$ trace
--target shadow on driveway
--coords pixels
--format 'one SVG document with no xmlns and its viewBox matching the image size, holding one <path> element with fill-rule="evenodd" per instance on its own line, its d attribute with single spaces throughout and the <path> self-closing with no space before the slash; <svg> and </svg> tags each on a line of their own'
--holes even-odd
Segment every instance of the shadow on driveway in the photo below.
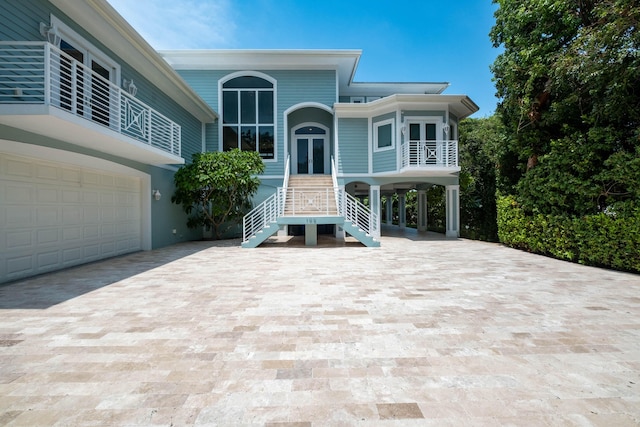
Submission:
<svg viewBox="0 0 640 427">
<path fill-rule="evenodd" d="M 101 288 L 189 256 L 206 249 L 213 245 L 211 241 L 181 243 L 149 252 L 139 252 L 115 257 L 11 282 L 0 285 L 0 309 L 45 309 Z M 239 246 L 240 242 L 237 238 L 223 242 L 219 241 L 215 242 L 215 246 Z"/>
</svg>

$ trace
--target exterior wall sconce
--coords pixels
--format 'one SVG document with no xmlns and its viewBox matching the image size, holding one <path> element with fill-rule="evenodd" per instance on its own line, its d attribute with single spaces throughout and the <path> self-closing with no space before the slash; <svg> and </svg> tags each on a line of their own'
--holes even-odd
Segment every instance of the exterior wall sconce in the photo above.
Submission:
<svg viewBox="0 0 640 427">
<path fill-rule="evenodd" d="M 162 196 L 159 190 L 155 189 L 152 191 L 152 195 L 156 201 L 158 201 L 160 200 Z"/>
<path fill-rule="evenodd" d="M 135 96 L 137 92 L 137 88 L 132 79 L 131 80 L 123 79 L 122 87 L 127 90 L 129 94 L 135 97 Z"/>
<path fill-rule="evenodd" d="M 449 124 L 445 124 L 443 127 L 443 132 L 444 130 L 445 134 L 448 134 L 450 129 L 450 128 Z"/>
<path fill-rule="evenodd" d="M 40 34 L 47 39 L 47 41 L 57 47 L 60 47 L 61 37 L 56 27 L 48 25 L 42 22 L 40 24 Z"/>
</svg>

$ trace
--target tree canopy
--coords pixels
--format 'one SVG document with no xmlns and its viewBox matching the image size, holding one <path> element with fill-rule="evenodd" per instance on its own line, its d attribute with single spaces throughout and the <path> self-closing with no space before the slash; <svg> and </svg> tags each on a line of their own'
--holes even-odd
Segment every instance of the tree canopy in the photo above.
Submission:
<svg viewBox="0 0 640 427">
<path fill-rule="evenodd" d="M 497 151 L 499 168 L 498 187 L 503 193 L 515 195 L 526 211 L 579 216 L 608 210 L 622 212 L 638 205 L 640 190 L 640 7 L 636 0 L 494 0 L 500 7 L 495 13 L 496 23 L 490 34 L 494 46 L 504 48 L 492 66 L 499 102 L 497 111 L 504 121 L 508 141 Z"/>
<path fill-rule="evenodd" d="M 171 199 L 172 203 L 180 204 L 189 216 L 187 224 L 189 228 L 205 227 L 214 230 L 216 238 L 220 239 L 229 228 L 239 224 L 245 214 L 251 207 L 251 198 L 256 192 L 260 184 L 260 180 L 256 176 L 264 171 L 264 165 L 258 152 L 252 151 L 242 151 L 238 149 L 225 152 L 210 152 L 194 154 L 191 163 L 184 166 L 177 171 L 174 177 L 176 190 Z"/>
</svg>

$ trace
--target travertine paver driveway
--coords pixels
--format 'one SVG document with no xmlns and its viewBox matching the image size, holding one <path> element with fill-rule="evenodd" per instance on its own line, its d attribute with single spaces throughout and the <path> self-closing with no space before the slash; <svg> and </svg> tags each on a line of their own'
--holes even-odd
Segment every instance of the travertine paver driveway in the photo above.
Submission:
<svg viewBox="0 0 640 427">
<path fill-rule="evenodd" d="M 349 245 L 312 248 L 270 245 L 251 250 L 241 249 L 238 241 L 190 243 L 105 261 L 0 287 L 0 425 L 263 425 L 306 426 L 329 425 L 453 425 L 575 425 L 628 426 L 640 424 L 640 276 L 566 263 L 490 244 L 471 241 L 384 237 L 381 249 Z"/>
</svg>

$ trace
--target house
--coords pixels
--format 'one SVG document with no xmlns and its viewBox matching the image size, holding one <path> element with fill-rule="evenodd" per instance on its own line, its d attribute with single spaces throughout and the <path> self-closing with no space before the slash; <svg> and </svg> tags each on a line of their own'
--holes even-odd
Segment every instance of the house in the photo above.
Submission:
<svg viewBox="0 0 640 427">
<path fill-rule="evenodd" d="M 467 95 L 442 95 L 449 83 L 363 83 L 352 81 L 362 52 L 358 50 L 181 50 L 161 52 L 162 56 L 219 115 L 219 121 L 206 125 L 206 150 L 224 150 L 235 148 L 258 151 L 266 165 L 255 209 L 245 218 L 242 246 L 255 247 L 275 233 L 289 233 L 293 227 L 304 227 L 306 244 L 315 245 L 319 227 L 327 228 L 339 238 L 349 234 L 369 246 L 379 246 L 380 222 L 391 223 L 392 196 L 397 193 L 400 226 L 404 226 L 406 191 L 418 190 L 418 229 L 425 232 L 428 224 L 426 190 L 435 184 L 446 187 L 446 235 L 459 236 L 458 123 L 479 109 Z M 382 197 L 387 198 L 385 213 L 381 211 Z"/>
<path fill-rule="evenodd" d="M 391 220 L 390 197 L 397 193 L 401 222 L 404 217 L 404 193 L 416 188 L 419 198 L 419 230 L 427 230 L 426 189 L 436 184 L 447 188 L 447 236 L 459 235 L 459 203 L 457 137 L 459 121 L 479 109 L 466 95 L 442 95 L 448 83 L 360 83 L 352 81 L 362 52 L 355 50 L 286 50 L 156 51 L 104 0 L 25 0 L 0 2 L 0 164 L 0 283 L 135 251 L 148 250 L 202 237 L 202 231 L 186 229 L 186 218 L 180 207 L 171 203 L 174 172 L 196 152 L 235 149 L 258 151 L 266 165 L 253 211 L 244 218 L 242 246 L 255 247 L 271 235 L 304 232 L 307 245 L 315 244 L 318 232 L 330 232 L 341 238 L 348 234 L 371 246 L 379 246 L 380 224 Z M 389 198 L 385 212 L 381 211 L 383 197 Z"/>
<path fill-rule="evenodd" d="M 157 248 L 178 242 L 201 238 L 202 232 L 186 229 L 186 219 L 180 207 L 171 203 L 174 172 L 203 147 L 205 126 L 216 121 L 217 115 L 117 12 L 105 1 L 45 0 L 0 1 L 0 209 L 0 283 L 121 254 Z"/>
</svg>

